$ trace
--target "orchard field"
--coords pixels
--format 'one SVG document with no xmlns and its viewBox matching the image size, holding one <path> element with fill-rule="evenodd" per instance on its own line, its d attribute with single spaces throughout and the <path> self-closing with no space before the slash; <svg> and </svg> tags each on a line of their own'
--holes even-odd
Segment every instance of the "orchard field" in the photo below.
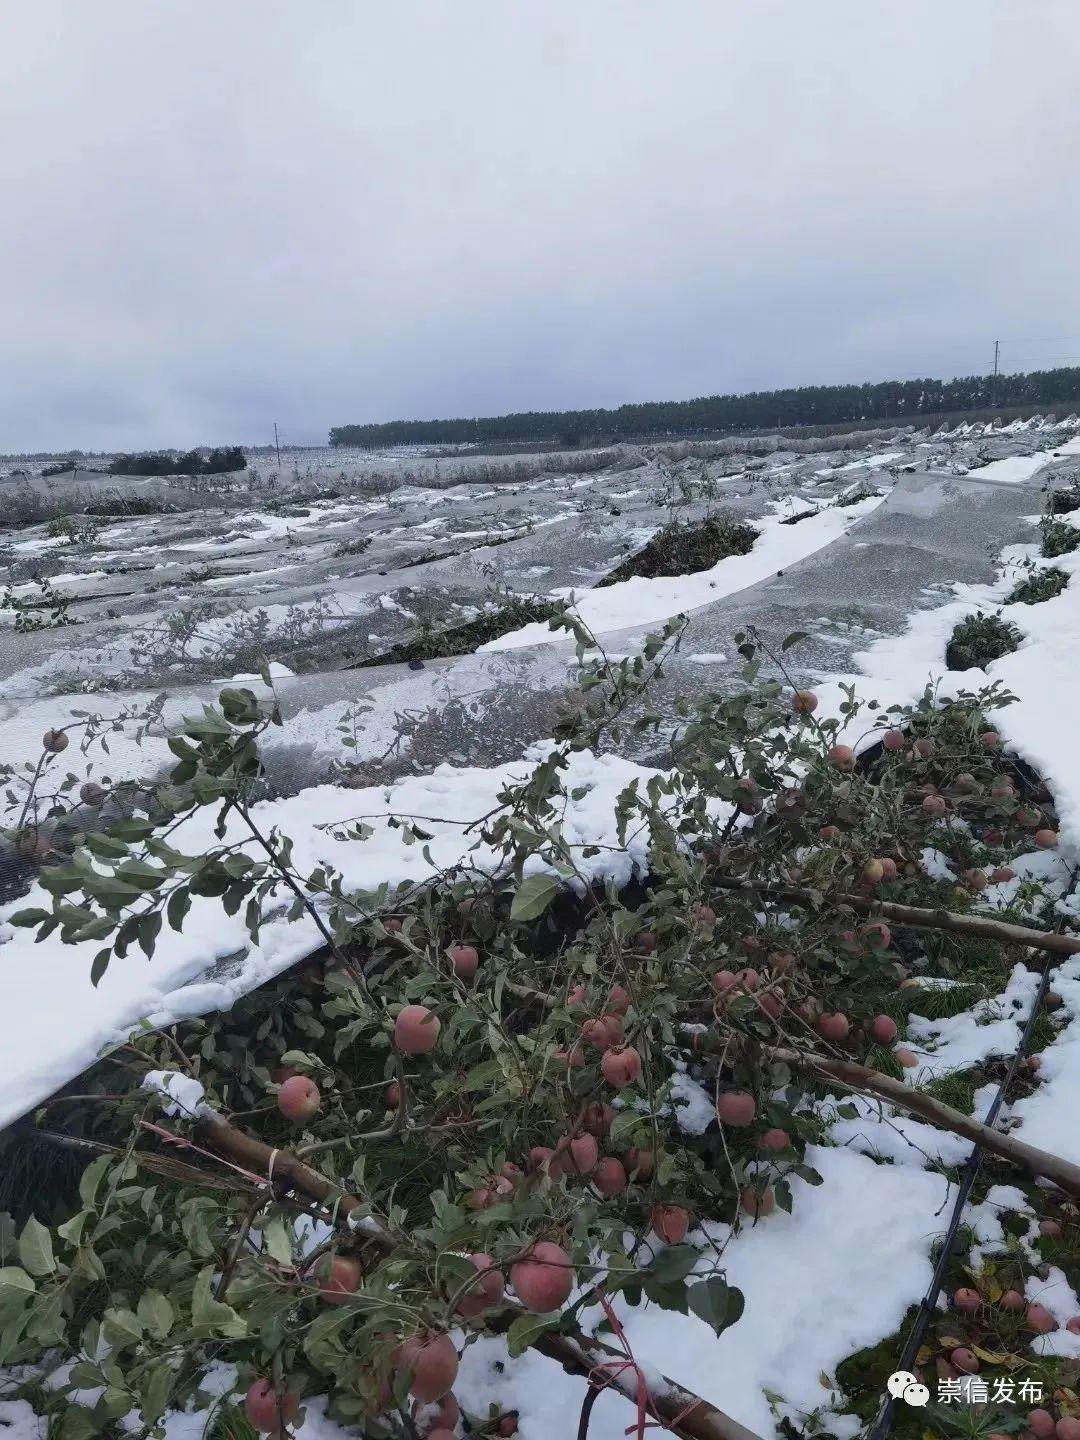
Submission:
<svg viewBox="0 0 1080 1440">
<path fill-rule="evenodd" d="M 0 1422 L 23 1437 L 341 1435 L 613 1437 L 661 1426 L 688 1437 L 1080 1435 L 1080 1139 L 1080 935 L 1075 928 L 1080 769 L 1076 759 L 1080 438 L 1072 416 L 1006 426 L 644 446 L 536 457 L 301 452 L 224 477 L 1 476 L 3 841 L 0 874 L 7 1063 L 0 1091 Z M 927 1388 L 930 1405 L 885 1404 L 897 1369 Z"/>
</svg>

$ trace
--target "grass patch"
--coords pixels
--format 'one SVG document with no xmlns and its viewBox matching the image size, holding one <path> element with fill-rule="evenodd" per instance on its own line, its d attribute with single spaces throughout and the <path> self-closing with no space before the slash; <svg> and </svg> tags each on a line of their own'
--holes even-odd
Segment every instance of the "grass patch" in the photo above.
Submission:
<svg viewBox="0 0 1080 1440">
<path fill-rule="evenodd" d="M 461 625 L 447 626 L 422 625 L 411 636 L 384 652 L 355 663 L 351 668 L 363 668 L 378 665 L 471 654 L 481 645 L 528 624 L 548 621 L 556 611 L 556 603 L 523 597 L 512 597 L 503 605 Z"/>
<path fill-rule="evenodd" d="M 694 523 L 673 521 L 661 528 L 644 547 L 626 559 L 598 583 L 598 588 L 636 577 L 651 578 L 678 576 L 707 570 L 724 558 L 749 553 L 760 533 L 755 527 L 726 515 L 715 515 Z"/>
<path fill-rule="evenodd" d="M 167 500 L 144 496 L 125 497 L 116 495 L 111 498 L 104 498 L 91 502 L 84 507 L 83 513 L 89 516 L 110 517 L 142 516 L 156 514 L 169 514 L 178 513 L 179 506 Z"/>
<path fill-rule="evenodd" d="M 1018 649 L 1021 639 L 1019 629 L 995 615 L 975 615 L 967 618 L 955 627 L 946 649 L 946 664 L 950 670 L 963 671 L 974 668 L 985 668 L 990 662 Z M 1077 541 L 1080 542 L 1080 531 L 1076 531 Z"/>
<path fill-rule="evenodd" d="M 965 1115 L 970 1115 L 974 1108 L 976 1091 L 984 1078 L 976 1071 L 962 1071 L 938 1077 L 920 1088 L 926 1093 L 945 1105 L 949 1106 Z"/>
<path fill-rule="evenodd" d="M 1080 482 L 1074 481 L 1068 488 L 1059 490 L 1052 490 L 1047 493 L 1046 509 L 1048 514 L 1058 514 L 1071 513 L 1080 508 Z"/>
<path fill-rule="evenodd" d="M 1017 583 L 1006 598 L 1005 604 L 1023 603 L 1028 604 L 1037 604 L 1056 597 L 1068 586 L 1069 578 L 1064 572 L 1053 566 L 1032 573 L 1028 578 Z"/>
<path fill-rule="evenodd" d="M 1042 533 L 1042 555 L 1047 558 L 1054 558 L 1071 552 L 1080 546 L 1080 529 L 1064 521 L 1044 520 L 1041 527 Z"/>
</svg>

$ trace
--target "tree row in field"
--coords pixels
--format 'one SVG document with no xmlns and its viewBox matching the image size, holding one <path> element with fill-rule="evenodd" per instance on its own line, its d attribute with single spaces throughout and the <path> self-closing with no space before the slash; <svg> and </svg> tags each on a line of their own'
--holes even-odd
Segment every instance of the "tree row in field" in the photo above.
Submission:
<svg viewBox="0 0 1080 1440">
<path fill-rule="evenodd" d="M 894 380 L 871 383 L 808 386 L 736 395 L 717 395 L 682 401 L 663 401 L 624 405 L 617 408 L 517 413 L 491 417 L 400 421 L 336 426 L 329 431 L 331 445 L 376 448 L 398 444 L 545 441 L 566 445 L 796 425 L 815 425 L 880 418 L 902 419 L 997 406 L 1070 404 L 1080 398 L 1080 366 L 996 376 L 983 375 L 941 379 Z"/>
</svg>

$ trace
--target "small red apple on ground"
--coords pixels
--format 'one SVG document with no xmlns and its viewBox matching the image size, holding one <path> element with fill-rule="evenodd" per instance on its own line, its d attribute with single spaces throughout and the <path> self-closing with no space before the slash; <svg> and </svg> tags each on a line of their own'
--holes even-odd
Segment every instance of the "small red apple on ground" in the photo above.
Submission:
<svg viewBox="0 0 1080 1440">
<path fill-rule="evenodd" d="M 453 947 L 451 955 L 454 972 L 459 978 L 470 979 L 476 974 L 479 963 L 479 956 L 475 947 L 465 944 L 459 944 Z"/>
<path fill-rule="evenodd" d="M 1027 1423 L 1030 1430 L 1041 1440 L 1048 1440 L 1054 1433 L 1054 1420 L 1051 1414 L 1043 1408 L 1039 1407 L 1029 1412 L 1027 1416 Z"/>
<path fill-rule="evenodd" d="M 400 1052 L 412 1055 L 430 1053 L 436 1046 L 442 1024 L 429 1008 L 418 1004 L 412 1004 L 404 1007 L 396 1019 L 394 1029 L 394 1044 Z"/>
<path fill-rule="evenodd" d="M 887 1015 L 880 1014 L 875 1016 L 871 1024 L 871 1033 L 875 1041 L 881 1044 L 890 1044 L 897 1038 L 898 1028 L 895 1021 Z"/>
<path fill-rule="evenodd" d="M 934 794 L 926 796 L 922 802 L 922 810 L 928 816 L 936 818 L 943 816 L 947 812 L 948 806 L 944 797 Z"/>
<path fill-rule="evenodd" d="M 630 1046 L 615 1046 L 605 1051 L 601 1061 L 601 1070 L 606 1080 L 616 1088 L 621 1089 L 633 1083 L 640 1077 L 642 1065 L 638 1051 Z"/>
<path fill-rule="evenodd" d="M 883 921 L 877 921 L 861 926 L 860 934 L 866 942 L 885 949 L 889 948 L 891 944 L 891 931 L 888 925 Z"/>
<path fill-rule="evenodd" d="M 817 1022 L 817 1028 L 822 1037 L 833 1042 L 839 1042 L 844 1040 L 848 1037 L 850 1030 L 850 1023 L 847 1016 L 840 1012 L 830 1012 L 822 1015 Z"/>
<path fill-rule="evenodd" d="M 571 1170 L 582 1175 L 591 1174 L 596 1167 L 599 1156 L 597 1140 L 592 1134 L 581 1134 L 570 1139 L 566 1147 L 568 1152 Z"/>
<path fill-rule="evenodd" d="M 313 1274 L 322 1297 L 330 1304 L 344 1304 L 359 1289 L 363 1274 L 360 1262 L 351 1256 L 335 1255 L 316 1262 Z"/>
<path fill-rule="evenodd" d="M 244 1400 L 244 1409 L 247 1419 L 256 1430 L 266 1432 L 278 1431 L 285 1425 L 291 1424 L 296 1420 L 299 1410 L 300 1399 L 296 1394 L 285 1393 L 279 1398 L 275 1391 L 273 1381 L 264 1377 L 254 1381 L 247 1391 Z"/>
<path fill-rule="evenodd" d="M 526 1257 L 512 1264 L 510 1274 L 511 1283 L 525 1309 L 538 1314 L 546 1314 L 558 1309 L 564 1304 L 572 1289 L 574 1276 L 570 1256 L 559 1245 L 546 1241 L 534 1243 Z"/>
<path fill-rule="evenodd" d="M 467 1318 L 475 1318 L 492 1306 L 497 1304 L 502 1300 L 505 1286 L 502 1273 L 494 1267 L 494 1261 L 490 1255 L 481 1252 L 469 1255 L 469 1260 L 481 1276 L 480 1280 L 472 1285 L 457 1303 L 457 1310 Z"/>
<path fill-rule="evenodd" d="M 981 1362 L 968 1347 L 959 1347 L 951 1352 L 950 1361 L 955 1368 L 962 1373 L 975 1374 L 979 1372 Z"/>
<path fill-rule="evenodd" d="M 620 985 L 614 985 L 609 993 L 607 1003 L 609 1012 L 621 1016 L 626 1016 L 630 1006 L 630 994 Z"/>
<path fill-rule="evenodd" d="M 451 1390 L 458 1373 L 458 1355 L 449 1334 L 440 1334 L 428 1337 L 415 1336 L 398 1347 L 395 1353 L 395 1368 L 411 1371 L 410 1393 L 417 1399 L 426 1403 L 431 1403 L 441 1399 Z"/>
<path fill-rule="evenodd" d="M 591 1102 L 585 1109 L 583 1119 L 584 1129 L 594 1136 L 601 1137 L 607 1134 L 610 1130 L 614 1120 L 614 1110 L 612 1106 L 598 1102 Z"/>
<path fill-rule="evenodd" d="M 1031 1329 L 1040 1334 L 1052 1332 L 1058 1328 L 1057 1323 L 1049 1311 L 1037 1303 L 1028 1304 L 1026 1315 L 1028 1324 Z"/>
<path fill-rule="evenodd" d="M 1000 1299 L 999 1303 L 1001 1307 L 1009 1311 L 1018 1312 L 1024 1309 L 1026 1304 L 1024 1296 L 1013 1288 L 1004 1292 Z"/>
<path fill-rule="evenodd" d="M 894 1053 L 897 1060 L 904 1068 L 913 1068 L 919 1064 L 918 1057 L 912 1050 L 905 1048 L 899 1048 Z"/>
<path fill-rule="evenodd" d="M 1058 832 L 1050 828 L 1040 828 L 1035 832 L 1034 839 L 1036 844 L 1041 848 L 1048 849 L 1055 848 L 1058 844 Z"/>
<path fill-rule="evenodd" d="M 282 1083 L 277 1095 L 277 1105 L 281 1114 L 293 1122 L 301 1122 L 311 1119 L 318 1111 L 321 1104 L 321 1097 L 319 1089 L 309 1077 L 293 1075 Z"/>
<path fill-rule="evenodd" d="M 787 1149 L 791 1143 L 788 1132 L 779 1128 L 770 1128 L 761 1135 L 758 1142 L 759 1148 L 768 1151 L 781 1151 Z"/>
<path fill-rule="evenodd" d="M 716 1100 L 716 1111 L 718 1119 L 722 1124 L 733 1127 L 744 1127 L 753 1123 L 757 1112 L 757 1106 L 755 1098 L 750 1092 L 738 1090 L 720 1092 Z"/>
<path fill-rule="evenodd" d="M 754 1185 L 746 1185 L 740 1191 L 740 1207 L 746 1214 L 756 1217 L 764 1217 L 774 1212 L 776 1203 L 774 1191 L 770 1185 L 759 1191 Z"/>
<path fill-rule="evenodd" d="M 961 1287 L 954 1294 L 953 1299 L 955 1307 L 963 1313 L 975 1313 L 983 1303 L 982 1297 L 977 1290 L 969 1287 Z"/>
<path fill-rule="evenodd" d="M 648 1149 L 637 1147 L 632 1147 L 626 1151 L 625 1163 L 628 1174 L 632 1177 L 644 1181 L 652 1177 L 655 1165 L 655 1157 L 654 1152 Z"/>
<path fill-rule="evenodd" d="M 680 1244 L 689 1230 L 690 1222 L 689 1212 L 683 1206 L 658 1204 L 653 1205 L 651 1216 L 652 1226 L 659 1237 L 668 1245 Z"/>
<path fill-rule="evenodd" d="M 601 1195 L 608 1198 L 623 1192 L 627 1186 L 627 1174 L 623 1163 L 616 1157 L 608 1156 L 601 1159 L 592 1176 L 592 1182 Z"/>
<path fill-rule="evenodd" d="M 1060 1222 L 1049 1218 L 1041 1220 L 1038 1227 L 1041 1235 L 1050 1238 L 1059 1238 L 1062 1233 L 1062 1227 Z"/>
</svg>

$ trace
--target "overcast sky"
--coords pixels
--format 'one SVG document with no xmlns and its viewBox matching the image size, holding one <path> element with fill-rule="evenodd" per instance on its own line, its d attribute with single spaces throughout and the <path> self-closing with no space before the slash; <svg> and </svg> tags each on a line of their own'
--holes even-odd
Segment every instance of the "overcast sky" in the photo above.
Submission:
<svg viewBox="0 0 1080 1440">
<path fill-rule="evenodd" d="M 986 370 L 998 335 L 1007 370 L 1080 359 L 1080 85 L 1080 4 L 1075 0 L 362 0 L 0 0 L 0 451 L 266 442 L 276 418 L 286 440 L 321 443 L 331 423 L 602 405 L 812 382 Z"/>
</svg>

